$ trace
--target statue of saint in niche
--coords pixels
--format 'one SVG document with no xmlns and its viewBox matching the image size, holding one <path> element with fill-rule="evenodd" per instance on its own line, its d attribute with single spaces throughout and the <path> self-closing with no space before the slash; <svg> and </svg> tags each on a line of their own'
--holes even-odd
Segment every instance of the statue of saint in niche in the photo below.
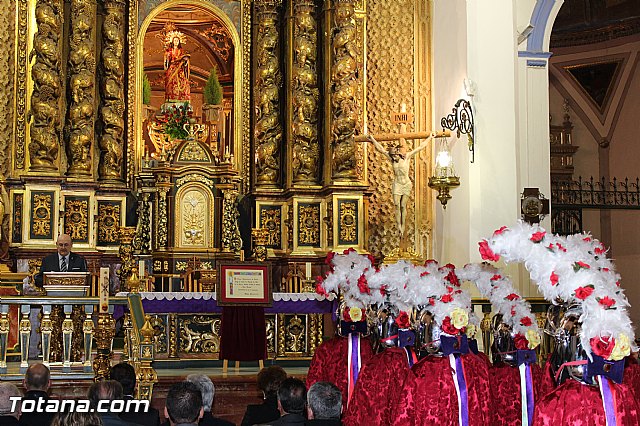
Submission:
<svg viewBox="0 0 640 426">
<path fill-rule="evenodd" d="M 191 100 L 190 85 L 189 79 L 190 75 L 190 55 L 185 52 L 183 47 L 186 42 L 186 36 L 180 31 L 174 30 L 167 33 L 165 39 L 164 70 L 165 68 L 165 102 L 183 102 Z"/>
</svg>

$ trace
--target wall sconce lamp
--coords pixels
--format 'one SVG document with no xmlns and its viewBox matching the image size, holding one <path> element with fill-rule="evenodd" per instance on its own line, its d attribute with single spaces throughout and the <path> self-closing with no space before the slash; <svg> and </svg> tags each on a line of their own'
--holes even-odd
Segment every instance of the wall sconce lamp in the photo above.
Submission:
<svg viewBox="0 0 640 426">
<path fill-rule="evenodd" d="M 470 101 L 460 98 L 452 109 L 452 113 L 446 116 L 441 118 L 441 126 L 446 129 L 455 130 L 458 139 L 462 133 L 468 135 L 468 148 L 471 154 L 471 163 L 474 163 L 474 142 L 475 138 L 474 129 L 474 120 L 473 113 Z"/>
<path fill-rule="evenodd" d="M 434 175 L 429 178 L 428 185 L 430 188 L 438 191 L 437 199 L 441 202 L 443 209 L 446 209 L 447 201 L 451 199 L 450 190 L 457 188 L 460 184 L 460 179 L 455 174 L 452 157 L 450 151 L 447 138 L 444 136 L 438 138 L 438 150 L 435 161 L 435 166 Z"/>
</svg>

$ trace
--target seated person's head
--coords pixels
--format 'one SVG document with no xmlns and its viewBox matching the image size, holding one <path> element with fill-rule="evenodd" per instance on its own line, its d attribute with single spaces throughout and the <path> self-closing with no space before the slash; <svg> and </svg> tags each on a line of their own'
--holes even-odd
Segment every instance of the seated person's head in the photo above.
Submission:
<svg viewBox="0 0 640 426">
<path fill-rule="evenodd" d="M 20 403 L 16 404 L 16 408 L 15 411 L 12 411 L 12 407 L 13 403 L 10 399 L 12 397 L 22 397 L 22 395 L 18 388 L 14 385 L 9 383 L 0 383 L 0 416 L 8 416 L 15 417 L 17 420 L 20 416 Z"/>
<path fill-rule="evenodd" d="M 103 424 L 102 420 L 97 412 L 86 412 L 74 410 L 65 410 L 67 411 L 60 412 L 55 415 L 50 426 L 78 426 L 82 425 L 93 426 L 98 426 Z"/>
<path fill-rule="evenodd" d="M 104 380 L 92 384 L 88 392 L 88 398 L 90 401 L 91 408 L 97 408 L 100 401 L 108 401 L 121 400 L 123 397 L 123 388 L 116 380 Z"/>
<path fill-rule="evenodd" d="M 195 384 L 185 381 L 172 385 L 167 394 L 165 410 L 165 416 L 170 419 L 171 424 L 186 423 L 198 423 L 199 418 L 203 416 L 203 406 L 201 392 Z"/>
<path fill-rule="evenodd" d="M 281 384 L 287 377 L 285 370 L 281 367 L 276 365 L 262 368 L 258 374 L 257 381 L 258 388 L 265 394 L 265 398 L 272 397 L 276 397 L 279 388 Z"/>
<path fill-rule="evenodd" d="M 309 419 L 340 419 L 342 408 L 342 398 L 341 391 L 334 384 L 327 382 L 317 382 L 310 387 L 307 394 L 307 411 Z"/>
<path fill-rule="evenodd" d="M 278 391 L 278 405 L 282 414 L 303 414 L 306 402 L 306 389 L 304 384 L 301 380 L 294 378 L 288 378 L 282 382 Z"/>
<path fill-rule="evenodd" d="M 25 374 L 25 377 L 23 383 L 24 386 L 27 391 L 47 391 L 50 386 L 50 372 L 49 368 L 45 365 L 40 363 L 34 363 L 29 366 Z"/>
<path fill-rule="evenodd" d="M 215 388 L 213 383 L 209 377 L 203 374 L 191 374 L 186 377 L 186 381 L 193 383 L 197 386 L 201 393 L 202 401 L 203 405 L 203 409 L 206 413 L 212 411 L 213 400 L 215 392 Z"/>
<path fill-rule="evenodd" d="M 133 396 L 135 390 L 136 382 L 136 375 L 134 367 L 127 363 L 123 362 L 112 367 L 109 376 L 110 379 L 116 381 L 122 385 L 124 395 L 128 395 Z"/>
</svg>

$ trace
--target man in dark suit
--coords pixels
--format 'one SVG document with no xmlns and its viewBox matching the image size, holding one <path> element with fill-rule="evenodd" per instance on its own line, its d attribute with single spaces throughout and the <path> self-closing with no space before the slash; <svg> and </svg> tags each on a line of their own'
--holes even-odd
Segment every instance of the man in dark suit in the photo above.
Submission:
<svg viewBox="0 0 640 426">
<path fill-rule="evenodd" d="M 81 255 L 71 252 L 72 246 L 72 242 L 71 237 L 67 234 L 60 234 L 56 243 L 57 249 L 57 253 L 46 256 L 43 260 L 39 273 L 35 275 L 35 283 L 37 287 L 43 287 L 43 272 L 87 272 L 87 267 L 86 260 Z"/>
<path fill-rule="evenodd" d="M 110 373 L 110 379 L 118 382 L 122 385 L 124 396 L 124 400 L 132 400 L 135 391 L 136 381 L 136 375 L 134 367 L 127 363 L 123 362 L 112 367 Z M 120 418 L 128 422 L 135 423 L 144 426 L 160 426 L 159 411 L 153 407 L 149 407 L 149 411 L 145 412 L 144 411 L 136 412 L 132 411 L 128 412 L 123 412 L 119 414 Z"/>
<path fill-rule="evenodd" d="M 23 400 L 32 400 L 36 401 L 36 407 L 39 400 L 49 401 L 48 390 L 50 386 L 50 373 L 49 369 L 46 365 L 39 363 L 35 363 L 30 365 L 25 374 L 23 382 L 26 393 Z M 20 419 L 20 423 L 25 426 L 48 426 L 52 423 L 55 413 L 46 411 L 40 412 L 35 411 L 23 413 Z"/>
<path fill-rule="evenodd" d="M 213 416 L 212 412 L 212 408 L 215 391 L 214 385 L 209 377 L 203 374 L 191 374 L 187 376 L 186 380 L 196 385 L 199 389 L 201 393 L 203 406 L 203 415 L 198 422 L 198 426 L 234 426 L 234 424 L 230 422 Z"/>
<path fill-rule="evenodd" d="M 308 426 L 312 425 L 323 426 L 340 426 L 341 422 L 340 418 L 342 411 L 342 397 L 340 389 L 332 383 L 326 382 L 315 382 L 309 389 L 307 395 L 307 415 L 308 419 L 305 424 Z"/>
<path fill-rule="evenodd" d="M 269 424 L 272 426 L 304 426 L 306 420 L 304 416 L 306 401 L 306 390 L 305 385 L 301 380 L 294 378 L 288 378 L 282 382 L 278 391 L 278 405 L 281 415 L 279 419 Z"/>
</svg>

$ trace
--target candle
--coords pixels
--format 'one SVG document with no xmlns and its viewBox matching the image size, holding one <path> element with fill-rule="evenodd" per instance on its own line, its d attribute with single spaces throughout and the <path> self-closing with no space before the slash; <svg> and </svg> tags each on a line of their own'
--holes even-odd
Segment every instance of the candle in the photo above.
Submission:
<svg viewBox="0 0 640 426">
<path fill-rule="evenodd" d="M 99 307 L 100 305 L 99 313 L 108 313 L 109 297 L 109 267 L 100 267 L 99 292 Z"/>
<path fill-rule="evenodd" d="M 138 275 L 140 279 L 144 278 L 145 274 L 145 264 L 144 260 L 139 260 L 139 271 Z"/>
<path fill-rule="evenodd" d="M 306 262 L 306 279 L 309 280 L 311 279 L 311 268 L 312 266 L 310 262 Z"/>
</svg>

